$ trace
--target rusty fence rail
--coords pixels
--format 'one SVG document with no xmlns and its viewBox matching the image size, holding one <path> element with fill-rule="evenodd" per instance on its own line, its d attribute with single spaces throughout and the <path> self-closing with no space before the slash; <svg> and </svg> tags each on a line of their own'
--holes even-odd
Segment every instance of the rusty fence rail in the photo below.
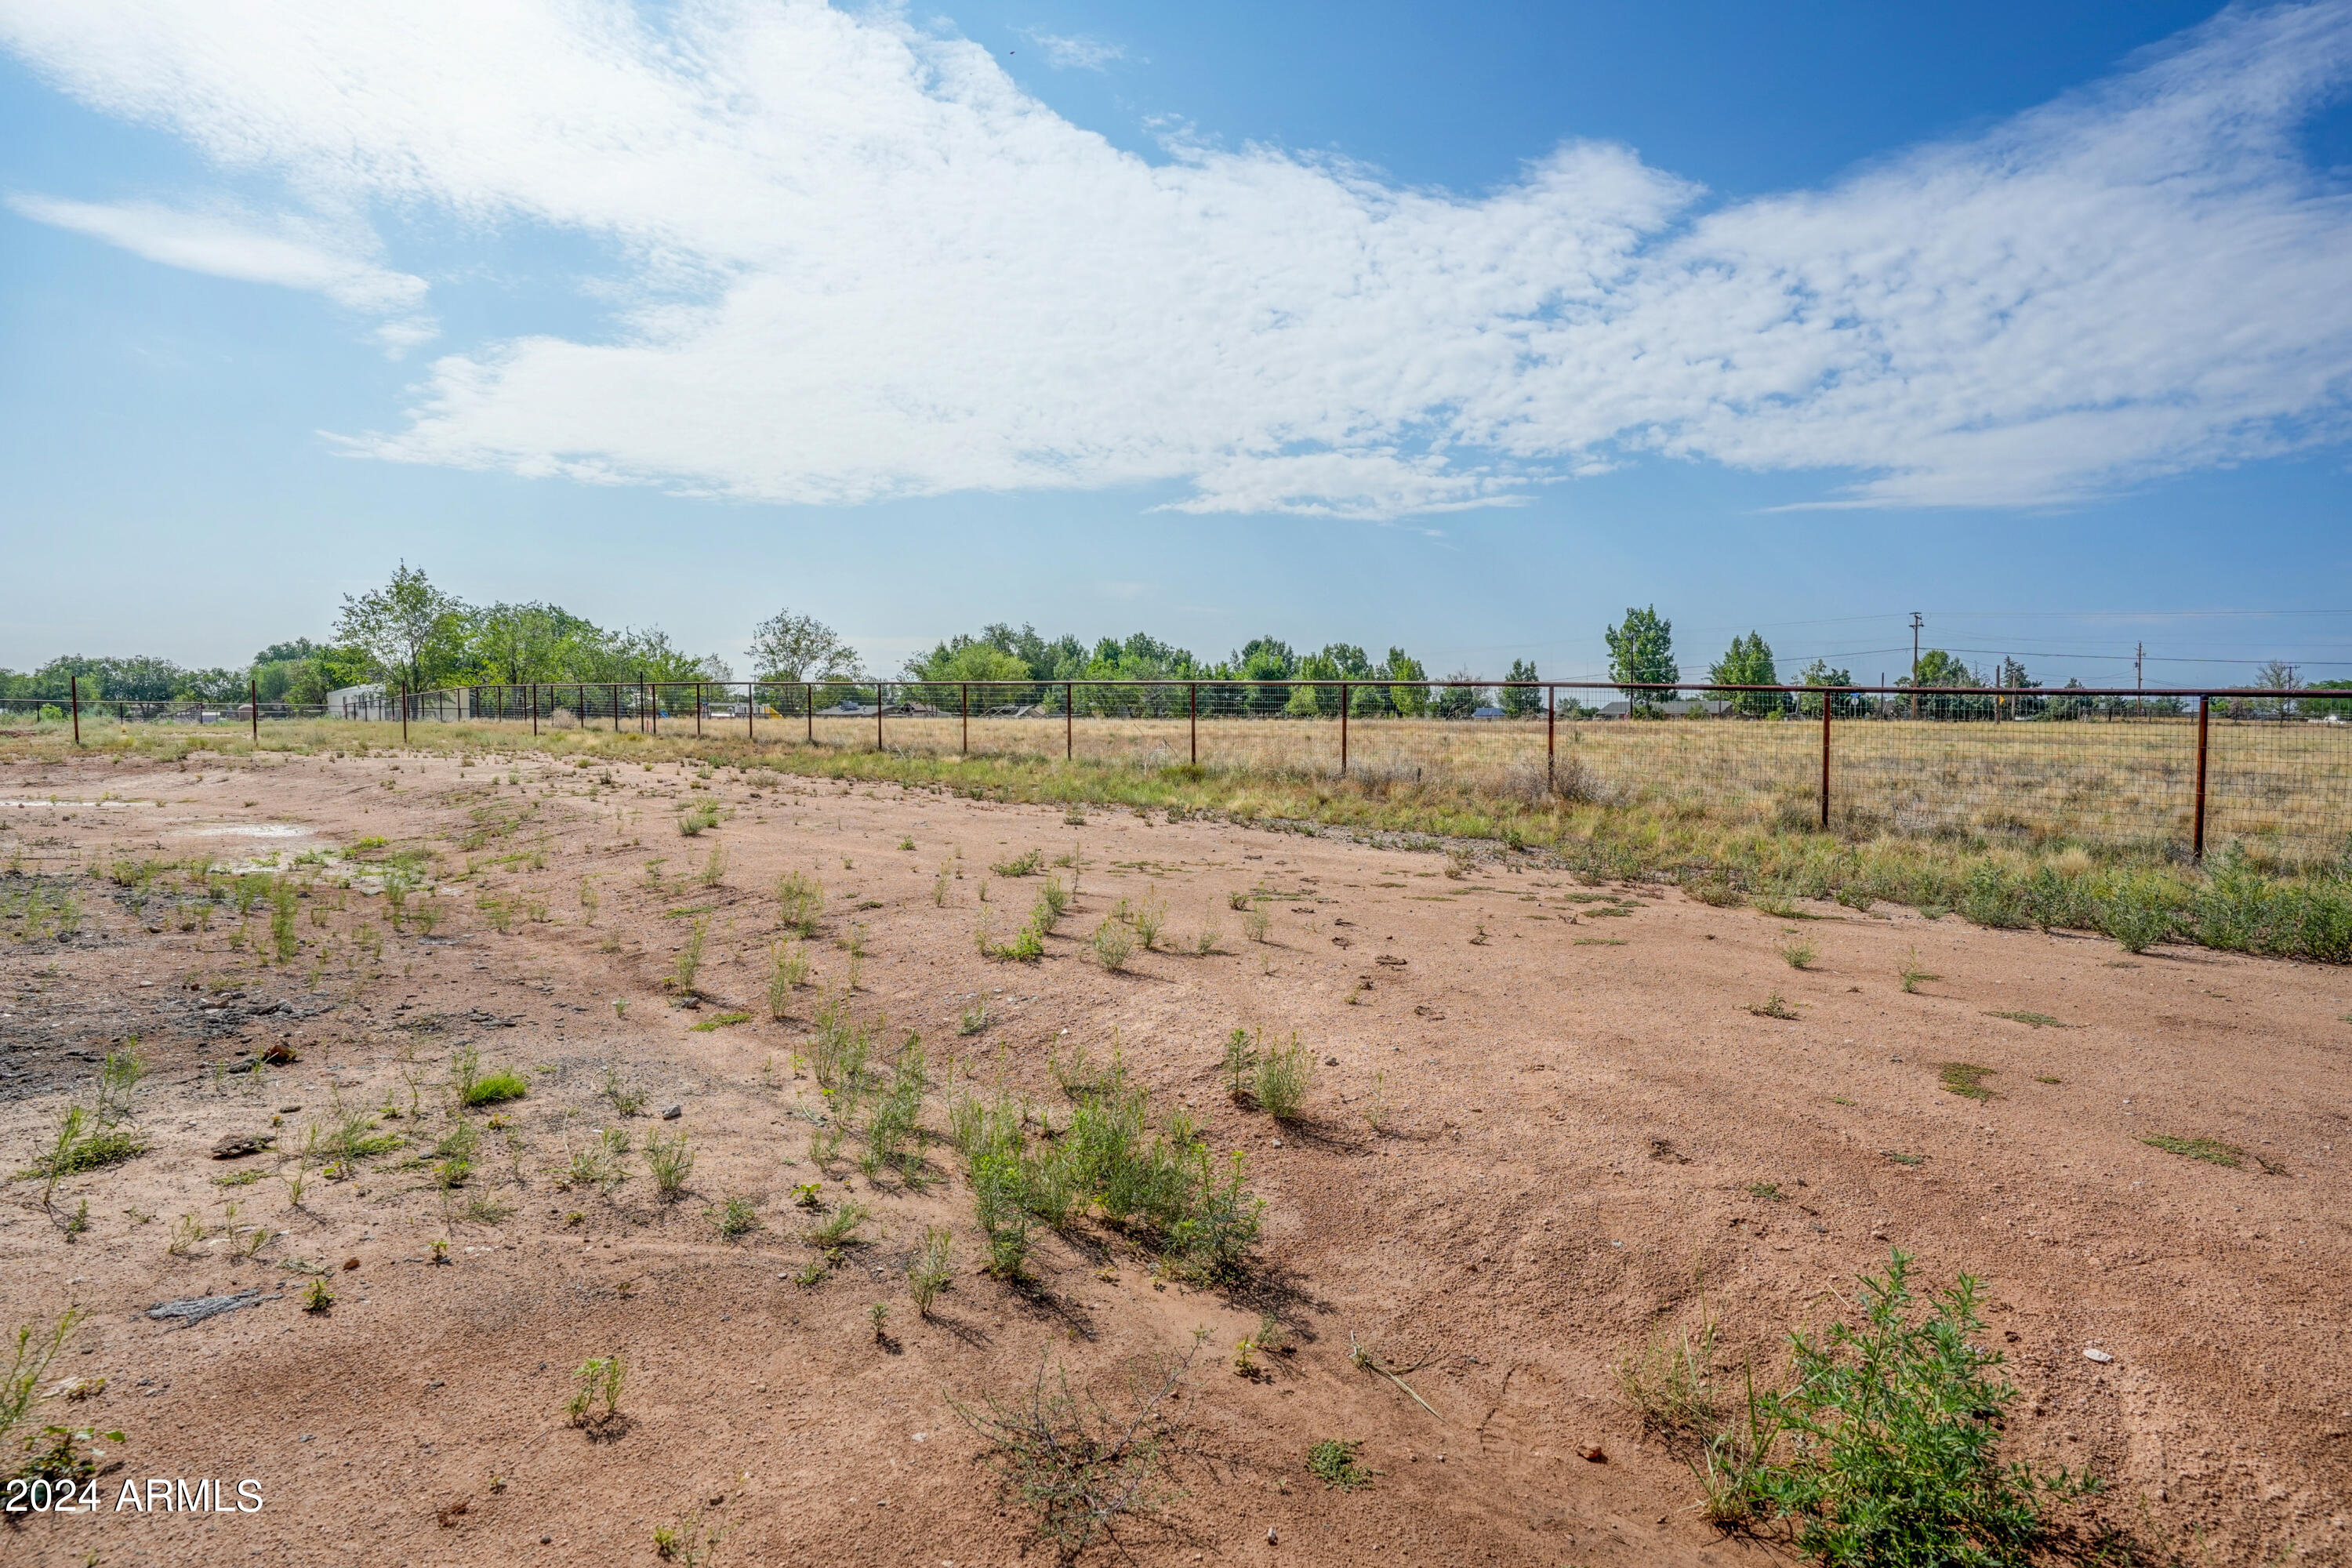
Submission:
<svg viewBox="0 0 2352 1568">
<path fill-rule="evenodd" d="M 471 687 L 391 696 L 333 716 L 720 735 L 800 744 L 1205 768 L 1340 778 L 1370 793 L 1464 785 L 1544 799 L 1653 805 L 1785 826 L 1835 827 L 1842 832 L 2095 839 L 2201 859 L 2210 843 L 2239 842 L 2286 863 L 2339 863 L 2352 847 L 2352 692 L 2323 690 L 1724 686 L 1628 687 L 1598 682 L 1214 680 L 564 682 Z"/>
</svg>

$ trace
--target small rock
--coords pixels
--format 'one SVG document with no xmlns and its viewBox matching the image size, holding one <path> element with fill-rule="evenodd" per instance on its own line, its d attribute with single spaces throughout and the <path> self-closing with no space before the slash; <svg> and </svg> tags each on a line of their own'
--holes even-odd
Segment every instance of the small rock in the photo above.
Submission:
<svg viewBox="0 0 2352 1568">
<path fill-rule="evenodd" d="M 1277 1531 L 1270 1526 L 1266 1533 L 1267 1543 L 1271 1545 L 1278 1543 Z"/>
<path fill-rule="evenodd" d="M 682 1117 L 682 1104 L 673 1104 L 664 1110 L 661 1114 L 663 1120 L 676 1120 Z"/>
<path fill-rule="evenodd" d="M 361 1260 L 356 1257 L 345 1258 L 341 1266 L 342 1269 L 346 1271 L 355 1270 L 361 1267 Z"/>
<path fill-rule="evenodd" d="M 2116 1359 L 2111 1353 L 2096 1348 L 2084 1349 L 2084 1354 L 2085 1359 L 2100 1364 L 2111 1363 Z"/>
<path fill-rule="evenodd" d="M 236 1159 L 260 1152 L 275 1141 L 274 1134 L 259 1133 L 226 1135 L 212 1147 L 212 1158 L 222 1160 Z"/>
<path fill-rule="evenodd" d="M 1598 1463 L 1606 1463 L 1608 1458 L 1603 1448 L 1598 1444 L 1589 1444 L 1581 1447 L 1579 1450 L 1580 1457 L 1590 1462 Z"/>
</svg>

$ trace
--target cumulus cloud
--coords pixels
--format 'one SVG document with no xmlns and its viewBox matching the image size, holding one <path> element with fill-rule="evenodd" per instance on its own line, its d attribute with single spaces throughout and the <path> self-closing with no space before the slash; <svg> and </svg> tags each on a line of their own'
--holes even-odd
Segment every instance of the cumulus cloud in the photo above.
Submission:
<svg viewBox="0 0 2352 1568">
<path fill-rule="evenodd" d="M 1121 152 L 1020 91 L 987 51 L 882 12 L 847 14 L 808 0 L 687 0 L 660 25 L 616 0 L 489 0 L 457 10 L 298 5 L 288 0 L 0 0 L 0 40 L 90 105 L 178 132 L 227 170 L 267 173 L 326 206 L 428 211 L 479 226 L 532 225 L 597 238 L 623 258 L 599 287 L 620 305 L 601 338 L 511 337 L 435 363 L 403 427 L 354 441 L 378 457 L 817 503 L 980 489 L 1181 485 L 1182 509 L 1382 517 L 1500 504 L 1645 452 L 1766 470 L 1829 469 L 1841 505 L 2019 504 L 2070 500 L 2164 474 L 2343 440 L 2352 370 L 2352 209 L 2299 159 L 2295 128 L 2352 74 L 2352 0 L 2223 15 L 2103 83 L 1969 140 L 1906 150 L 1824 189 L 1726 204 L 1617 146 L 1573 142 L 1533 162 L 1507 187 L 1475 195 L 1402 187 L 1364 168 L 1271 150 L 1173 145 L 1158 163 Z"/>
<path fill-rule="evenodd" d="M 333 244 L 299 222 L 282 221 L 270 230 L 222 213 L 189 211 L 148 202 L 102 204 L 66 200 L 31 193 L 7 196 L 7 205 L 25 217 L 103 240 L 159 263 L 234 279 L 315 291 L 354 311 L 385 317 L 375 334 L 389 346 L 404 348 L 430 339 L 437 331 L 421 311 L 428 289 L 423 279 L 392 270 Z"/>
</svg>

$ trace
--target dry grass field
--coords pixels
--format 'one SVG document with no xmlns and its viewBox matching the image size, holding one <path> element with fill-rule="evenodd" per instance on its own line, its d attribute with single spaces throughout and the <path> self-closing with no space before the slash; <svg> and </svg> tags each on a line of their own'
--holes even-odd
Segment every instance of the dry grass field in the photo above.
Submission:
<svg viewBox="0 0 2352 1568">
<path fill-rule="evenodd" d="M 2136 847 L 2189 842 L 2196 773 L 2196 726 L 2192 718 L 2032 723 L 1839 720 L 1832 724 L 1832 820 L 1847 832 L 1952 833 L 2102 842 Z M 1822 732 L 1818 720 L 1623 721 L 1562 721 L 1549 735 L 1542 719 L 1456 721 L 1387 718 L 1349 721 L 1349 769 L 1372 785 L 1441 781 L 1475 792 L 1540 795 L 1549 754 L 1553 783 L 1574 798 L 1706 815 L 1725 822 L 1809 825 L 1818 820 Z M 1192 763 L 1235 775 L 1336 778 L 1341 742 L 1338 720 L 1122 719 L 1080 715 L 1066 734 L 1064 718 L 885 718 L 883 745 L 922 752 L 1060 758 L 1066 746 L 1080 760 L 1154 769 Z M 2221 720 L 2212 723 L 2208 766 L 2208 840 L 2244 839 L 2281 860 L 2335 859 L 2352 833 L 2352 725 Z M 814 726 L 818 742 L 841 749 L 873 745 L 873 721 L 819 716 Z M 754 726 L 782 739 L 806 732 L 805 721 L 769 720 Z"/>
<path fill-rule="evenodd" d="M 0 1523 L 12 1563 L 312 1563 L 365 1544 L 382 1561 L 976 1564 L 1053 1560 L 1046 1514 L 1003 1481 L 1041 1370 L 1139 1426 L 1090 1494 L 1132 1496 L 1081 1555 L 1176 1563 L 1759 1563 L 1790 1559 L 1787 1523 L 1727 1531 L 1705 1514 L 1706 1437 L 1734 1428 L 1746 1379 L 1785 1386 L 1790 1333 L 1856 1320 L 1855 1278 L 1906 1252 L 1924 1289 L 1981 1277 L 1979 1341 L 2005 1358 L 2001 1457 L 2091 1471 L 2104 1491 L 2050 1510 L 2053 1549 L 2103 1563 L 2341 1563 L 2352 1540 L 2344 1092 L 2352 993 L 2339 967 L 1808 900 L 1726 908 L 1578 868 L 1538 844 L 1260 826 L 1176 809 L 1003 800 L 816 771 L 845 760 L 692 756 L 681 742 L 570 734 L 537 749 L 454 729 L 408 751 L 337 725 L 248 752 L 226 735 L 79 756 L 25 742 L 0 791 L 0 1164 L 37 1173 L 78 1106 L 89 1158 L 8 1183 L 0 1213 L 0 1326 L 70 1324 L 28 1421 L 98 1430 L 103 1510 Z M 1150 1146 L 1176 1152 L 1184 1230 L 1095 1190 L 1006 1199 L 1007 1173 L 1049 1175 L 1109 1106 L 1134 1105 Z M 124 1481 L 254 1479 L 256 1512 L 116 1508 Z M 1433 730 L 1499 768 L 1528 731 Z M 225 1296 L 238 1308 L 183 1327 L 157 1304 Z"/>
</svg>

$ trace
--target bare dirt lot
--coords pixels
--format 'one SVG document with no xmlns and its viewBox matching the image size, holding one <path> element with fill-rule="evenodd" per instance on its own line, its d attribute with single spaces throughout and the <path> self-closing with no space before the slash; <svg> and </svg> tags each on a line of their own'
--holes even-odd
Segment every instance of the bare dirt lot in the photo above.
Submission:
<svg viewBox="0 0 2352 1568">
<path fill-rule="evenodd" d="M 1626 1407 L 1611 1368 L 1664 1330 L 1716 1320 L 1717 1366 L 1779 1373 L 1789 1331 L 1825 1322 L 1855 1275 L 1904 1248 L 1930 1284 L 1973 1272 L 2018 1387 L 2004 1453 L 2095 1469 L 2109 1490 L 2070 1520 L 2127 1529 L 2151 1562 L 2345 1562 L 2352 1549 L 2352 1243 L 2345 1220 L 2352 975 L 2322 966 L 1979 928 L 1899 910 L 1716 909 L 1646 887 L 1590 888 L 1526 855 L 1446 856 L 1213 823 L 1013 806 L 762 773 L 404 755 L 225 759 L 196 753 L 173 765 L 51 766 L 0 781 L 12 927 L 0 939 L 0 1162 L 26 1170 L 129 1036 L 150 1068 L 127 1121 L 149 1152 L 57 1184 L 18 1178 L 0 1205 L 0 1327 L 88 1309 L 50 1376 L 105 1387 L 37 1417 L 123 1431 L 96 1514 L 10 1519 L 0 1555 L 39 1563 L 654 1562 L 659 1526 L 731 1563 L 969 1564 L 1050 1560 L 952 1403 L 1018 1393 L 1049 1363 L 1099 1389 L 1205 1335 L 1176 1394 L 1166 1503 L 1094 1552 L 1146 1563 L 1736 1563 L 1782 1552 L 1706 1524 L 1685 1458 Z M 1006 1086 L 1050 1114 L 1065 1104 L 1048 1063 L 1081 1043 L 1246 1159 L 1265 1232 L 1237 1282 L 1178 1279 L 1107 1225 L 1040 1235 L 1022 1288 L 988 1277 L 962 1169 L 941 1140 L 923 1184 L 810 1152 L 835 1127 L 806 1061 L 814 1017 L 856 968 L 848 1012 L 921 1034 L 938 1085 L 923 1125 L 943 1141 L 951 1100 Z M 1317 1069 L 1302 1120 L 1283 1125 L 1228 1095 L 1219 1058 L 1235 1026 L 1307 1042 Z M 1003 942 L 1043 879 L 991 873 L 1033 850 L 1076 898 L 1036 963 L 984 959 L 974 940 L 984 907 Z M 780 878 L 796 871 L 824 889 L 807 984 L 769 1016 Z M 257 1480 L 257 1512 L 117 1507 L 126 1480 Z M 196 894 L 185 867 L 267 867 L 302 892 L 275 917 Z M 1117 904 L 1167 910 L 1158 945 L 1112 972 L 1086 945 Z M 579 1365 L 617 1353 L 627 1368 L 616 1418 L 584 1429 L 565 1418 Z M 447 1091 L 452 1054 L 470 1048 L 529 1093 L 461 1114 Z M 954 1232 L 954 1280 L 925 1318 L 905 1271 L 932 1226 Z M 1371 1484 L 1335 1490 L 1307 1471 L 1312 1445 L 1354 1439 Z M 156 1303 L 260 1289 L 255 1304 L 182 1328 L 146 1315 Z M 657 1194 L 643 1151 L 682 1131 L 695 1158 L 675 1199 Z M 871 1216 L 830 1258 L 805 1233 L 854 1203 Z M 394 929 L 382 873 L 403 849 L 420 883 Z M 705 942 L 692 1007 L 663 984 L 698 928 Z M 1237 1373 L 1234 1349 L 1269 1315 L 1291 1339 Z M 364 1111 L 360 1145 L 339 1163 L 302 1152 Z M 463 1121 L 479 1141 L 463 1182 L 446 1181 L 448 1140 Z M 1351 1343 L 1409 1373 L 1401 1384 L 1352 1363 Z M 718 826 L 681 837 L 678 811 L 709 802 Z M 213 1157 L 237 1135 L 275 1138 L 261 1153 Z"/>
</svg>

